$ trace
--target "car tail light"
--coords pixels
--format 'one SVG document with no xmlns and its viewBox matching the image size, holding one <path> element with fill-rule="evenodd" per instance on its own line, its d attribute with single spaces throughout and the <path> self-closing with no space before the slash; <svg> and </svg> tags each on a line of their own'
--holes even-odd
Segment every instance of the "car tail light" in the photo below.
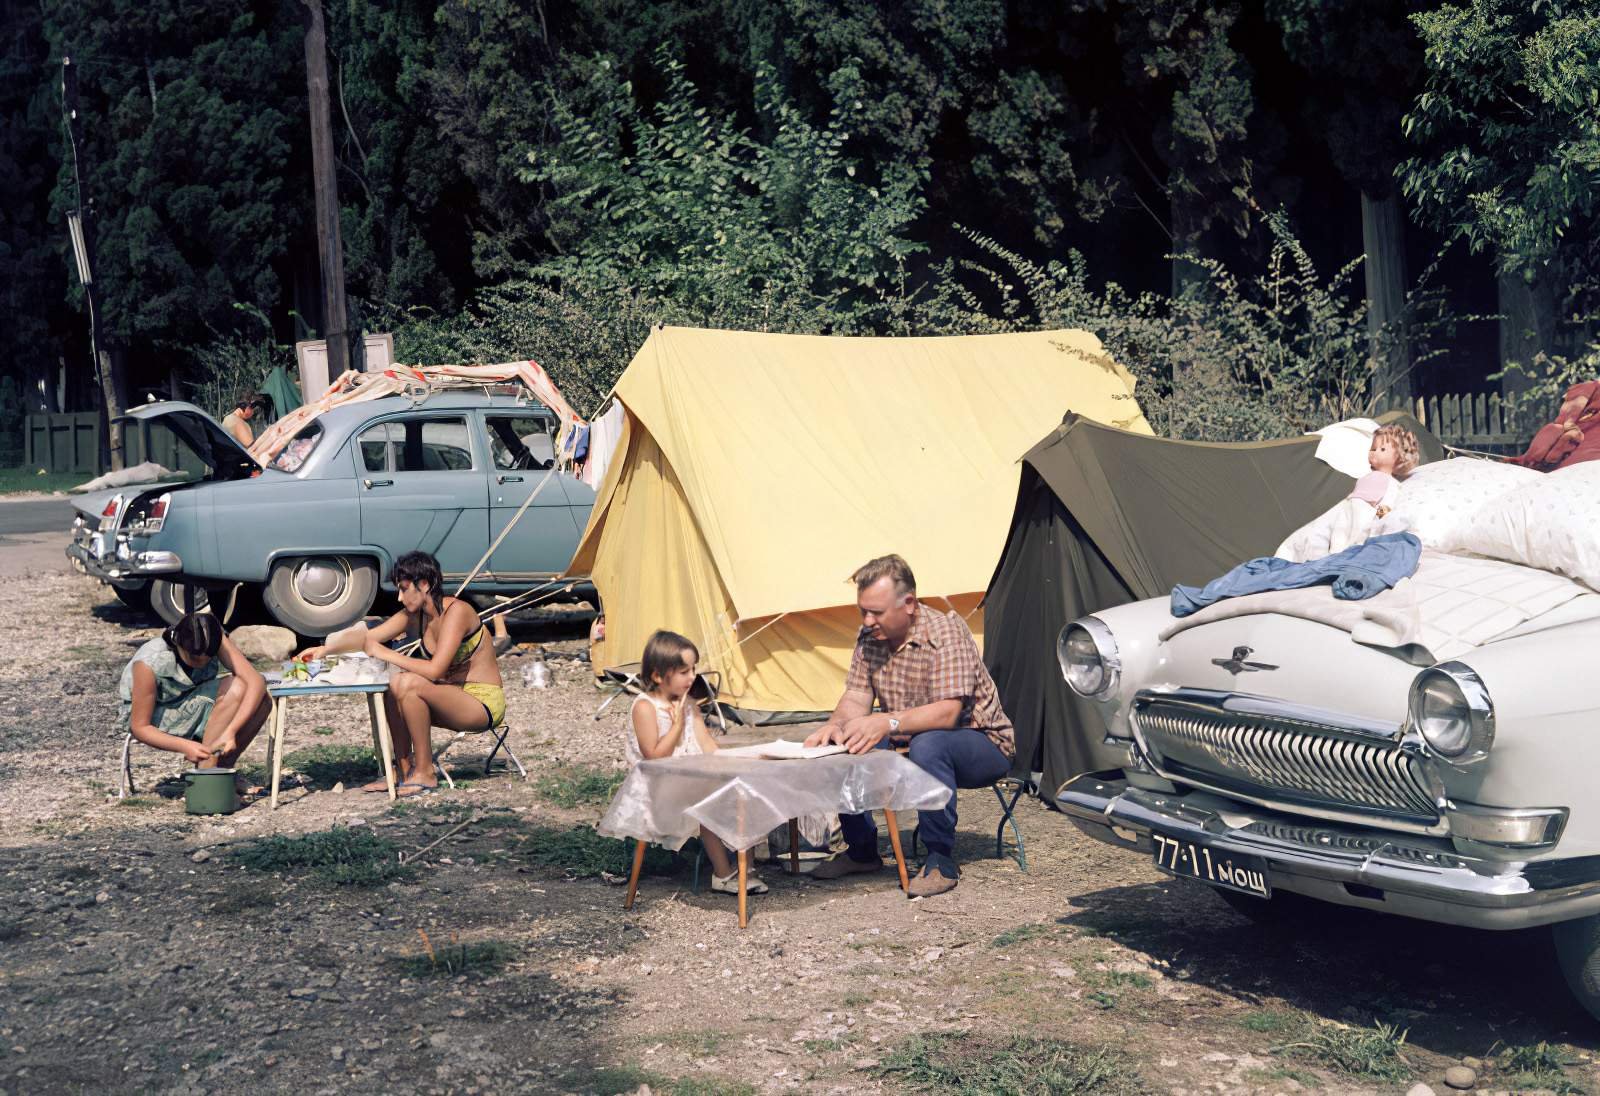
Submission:
<svg viewBox="0 0 1600 1096">
<path fill-rule="evenodd" d="M 154 501 L 141 524 L 141 532 L 147 535 L 152 534 L 161 530 L 171 502 L 171 494 L 164 494 Z"/>
<path fill-rule="evenodd" d="M 109 500 L 101 512 L 99 524 L 99 531 L 104 532 L 113 530 L 116 525 L 117 519 L 122 509 L 124 498 L 120 495 L 116 495 Z"/>
</svg>

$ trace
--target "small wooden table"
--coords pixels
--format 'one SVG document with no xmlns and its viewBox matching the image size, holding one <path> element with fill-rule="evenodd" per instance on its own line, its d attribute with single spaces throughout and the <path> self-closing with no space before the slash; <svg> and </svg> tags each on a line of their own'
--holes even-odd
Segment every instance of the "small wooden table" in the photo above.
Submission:
<svg viewBox="0 0 1600 1096">
<path fill-rule="evenodd" d="M 271 809 L 275 810 L 278 804 L 288 701 L 291 697 L 365 694 L 375 750 L 379 758 L 390 800 L 396 799 L 396 787 L 393 769 L 393 746 L 381 694 L 387 691 L 387 682 L 345 685 L 304 683 L 293 684 L 269 682 L 267 691 L 273 705 L 268 725 L 268 764 L 271 774 Z"/>
</svg>

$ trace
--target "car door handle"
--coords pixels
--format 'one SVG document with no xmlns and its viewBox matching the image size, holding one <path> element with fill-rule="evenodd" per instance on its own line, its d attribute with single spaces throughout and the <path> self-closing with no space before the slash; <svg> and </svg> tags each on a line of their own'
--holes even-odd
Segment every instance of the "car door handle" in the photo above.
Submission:
<svg viewBox="0 0 1600 1096">
<path fill-rule="evenodd" d="M 368 478 L 363 480 L 363 484 L 365 488 L 370 489 L 377 487 L 381 487 L 392 486 L 394 482 L 392 479 L 376 479 Z"/>
<path fill-rule="evenodd" d="M 524 477 L 516 475 L 497 475 L 497 483 L 502 484 L 513 482 L 523 482 Z"/>
</svg>

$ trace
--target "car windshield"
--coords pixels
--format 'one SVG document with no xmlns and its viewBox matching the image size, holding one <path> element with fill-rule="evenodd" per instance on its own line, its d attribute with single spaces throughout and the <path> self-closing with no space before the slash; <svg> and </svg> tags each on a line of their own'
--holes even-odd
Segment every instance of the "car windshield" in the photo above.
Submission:
<svg viewBox="0 0 1600 1096">
<path fill-rule="evenodd" d="M 320 423 L 314 421 L 299 431 L 270 464 L 271 468 L 290 473 L 296 472 L 302 465 L 323 436 L 323 428 Z"/>
</svg>

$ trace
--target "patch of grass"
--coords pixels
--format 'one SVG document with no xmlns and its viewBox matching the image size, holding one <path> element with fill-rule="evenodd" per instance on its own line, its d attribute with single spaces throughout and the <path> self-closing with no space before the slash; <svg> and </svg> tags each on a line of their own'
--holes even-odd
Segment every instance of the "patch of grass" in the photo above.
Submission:
<svg viewBox="0 0 1600 1096">
<path fill-rule="evenodd" d="M 331 736 L 336 733 L 334 727 L 324 726 L 317 726 L 312 729 L 311 733 L 320 736 Z"/>
<path fill-rule="evenodd" d="M 77 485 L 94 478 L 93 473 L 70 472 L 64 473 L 50 473 L 31 468 L 0 468 L 0 495 L 28 492 L 64 492 Z"/>
<path fill-rule="evenodd" d="M 1281 1034 L 1301 1027 L 1304 1023 L 1304 1019 L 1301 1015 L 1291 1011 L 1271 1009 L 1266 1009 L 1245 1014 L 1240 1020 L 1240 1024 L 1248 1030 L 1261 1033 Z"/>
<path fill-rule="evenodd" d="M 851 991 L 844 996 L 842 1003 L 845 1008 L 862 1007 L 871 1004 L 874 998 L 870 995 L 854 991 Z"/>
<path fill-rule="evenodd" d="M 1270 1069 L 1251 1069 L 1245 1075 L 1245 1079 L 1263 1085 L 1286 1080 L 1291 1080 L 1309 1089 L 1319 1089 L 1322 1085 L 1322 1079 L 1316 1074 L 1307 1070 L 1290 1067 L 1277 1067 Z"/>
<path fill-rule="evenodd" d="M 322 881 L 336 885 L 375 886 L 412 877 L 413 869 L 398 862 L 398 850 L 393 843 L 368 831 L 366 827 L 354 828 L 343 827 L 296 837 L 276 836 L 266 837 L 234 849 L 231 854 L 235 861 L 252 870 L 268 872 L 306 870 Z"/>
<path fill-rule="evenodd" d="M 535 786 L 539 795 L 552 804 L 568 809 L 586 805 L 604 805 L 610 802 L 616 791 L 627 775 L 626 771 L 583 765 L 557 767 L 540 776 Z"/>
<path fill-rule="evenodd" d="M 347 785 L 366 782 L 379 776 L 379 763 L 370 748 L 344 745 L 319 745 L 287 753 L 284 757 L 285 766 L 303 774 L 315 784 L 329 787 L 341 781 Z"/>
<path fill-rule="evenodd" d="M 977 1035 L 933 1034 L 914 1036 L 884 1059 L 877 1072 L 923 1091 L 956 1096 L 1068 1096 L 1079 1093 L 1097 1096 L 1132 1096 L 1150 1091 L 1129 1059 L 1109 1048 L 1087 1048 L 1059 1039 L 1022 1036 L 992 1040 Z"/>
<path fill-rule="evenodd" d="M 428 937 L 425 931 L 418 929 L 423 949 L 417 954 L 400 958 L 394 961 L 400 974 L 417 979 L 468 974 L 483 976 L 500 972 L 519 952 L 519 948 L 507 942 L 491 940 L 472 943 L 462 942 L 453 933 L 449 943 L 436 943 Z"/>
<path fill-rule="evenodd" d="M 602 836 L 590 827 L 575 827 L 564 831 L 540 827 L 533 830 L 524 840 L 524 855 L 530 863 L 563 871 L 576 878 L 597 876 L 603 871 L 619 875 L 631 872 L 633 843 Z M 672 874 L 678 862 L 672 853 L 651 845 L 647 850 L 643 872 L 656 875 Z"/>
<path fill-rule="evenodd" d="M 130 796 L 117 801 L 118 807 L 136 809 L 147 809 L 159 807 L 163 802 L 157 798 L 134 796 Z"/>
<path fill-rule="evenodd" d="M 1111 1009 L 1115 1008 L 1118 1000 L 1115 994 L 1101 990 L 1088 993 L 1084 999 L 1103 1009 Z"/>
<path fill-rule="evenodd" d="M 669 1078 L 657 1073 L 632 1066 L 602 1068 L 592 1071 L 576 1086 L 578 1090 L 598 1096 L 619 1096 L 634 1092 L 642 1085 L 648 1085 L 653 1092 L 676 1096 L 755 1096 L 758 1090 L 748 1084 L 716 1078 L 695 1077 Z"/>
<path fill-rule="evenodd" d="M 1027 941 L 1053 935 L 1057 926 L 1046 924 L 1031 923 L 1019 926 L 1001 933 L 991 941 L 991 946 L 998 949 L 1005 949 Z"/>
<path fill-rule="evenodd" d="M 1512 1074 L 1509 1078 L 1501 1077 L 1513 1088 L 1548 1089 L 1564 1096 L 1587 1091 L 1565 1077 L 1565 1068 L 1575 1062 L 1561 1047 L 1542 1041 L 1536 1044 L 1514 1045 L 1503 1049 L 1496 1060 L 1502 1074 Z"/>
<path fill-rule="evenodd" d="M 720 1050 L 732 1036 L 729 1032 L 708 1030 L 706 1031 L 685 1031 L 660 1034 L 654 1040 L 684 1051 L 698 1057 L 712 1056 Z"/>
<path fill-rule="evenodd" d="M 105 655 L 104 649 L 97 645 L 78 645 L 67 648 L 67 653 L 75 657 L 83 659 L 98 659 Z"/>
<path fill-rule="evenodd" d="M 1109 971 L 1103 974 L 1103 984 L 1115 988 L 1130 987 L 1140 989 L 1150 989 L 1154 983 L 1150 976 L 1141 972 Z"/>
<path fill-rule="evenodd" d="M 1411 1075 L 1410 1065 L 1402 1051 L 1407 1035 L 1406 1030 L 1381 1022 L 1369 1027 L 1357 1027 L 1314 1021 L 1294 1041 L 1272 1048 L 1273 1053 L 1282 1053 L 1328 1067 L 1351 1076 L 1390 1082 L 1406 1081 Z"/>
</svg>

